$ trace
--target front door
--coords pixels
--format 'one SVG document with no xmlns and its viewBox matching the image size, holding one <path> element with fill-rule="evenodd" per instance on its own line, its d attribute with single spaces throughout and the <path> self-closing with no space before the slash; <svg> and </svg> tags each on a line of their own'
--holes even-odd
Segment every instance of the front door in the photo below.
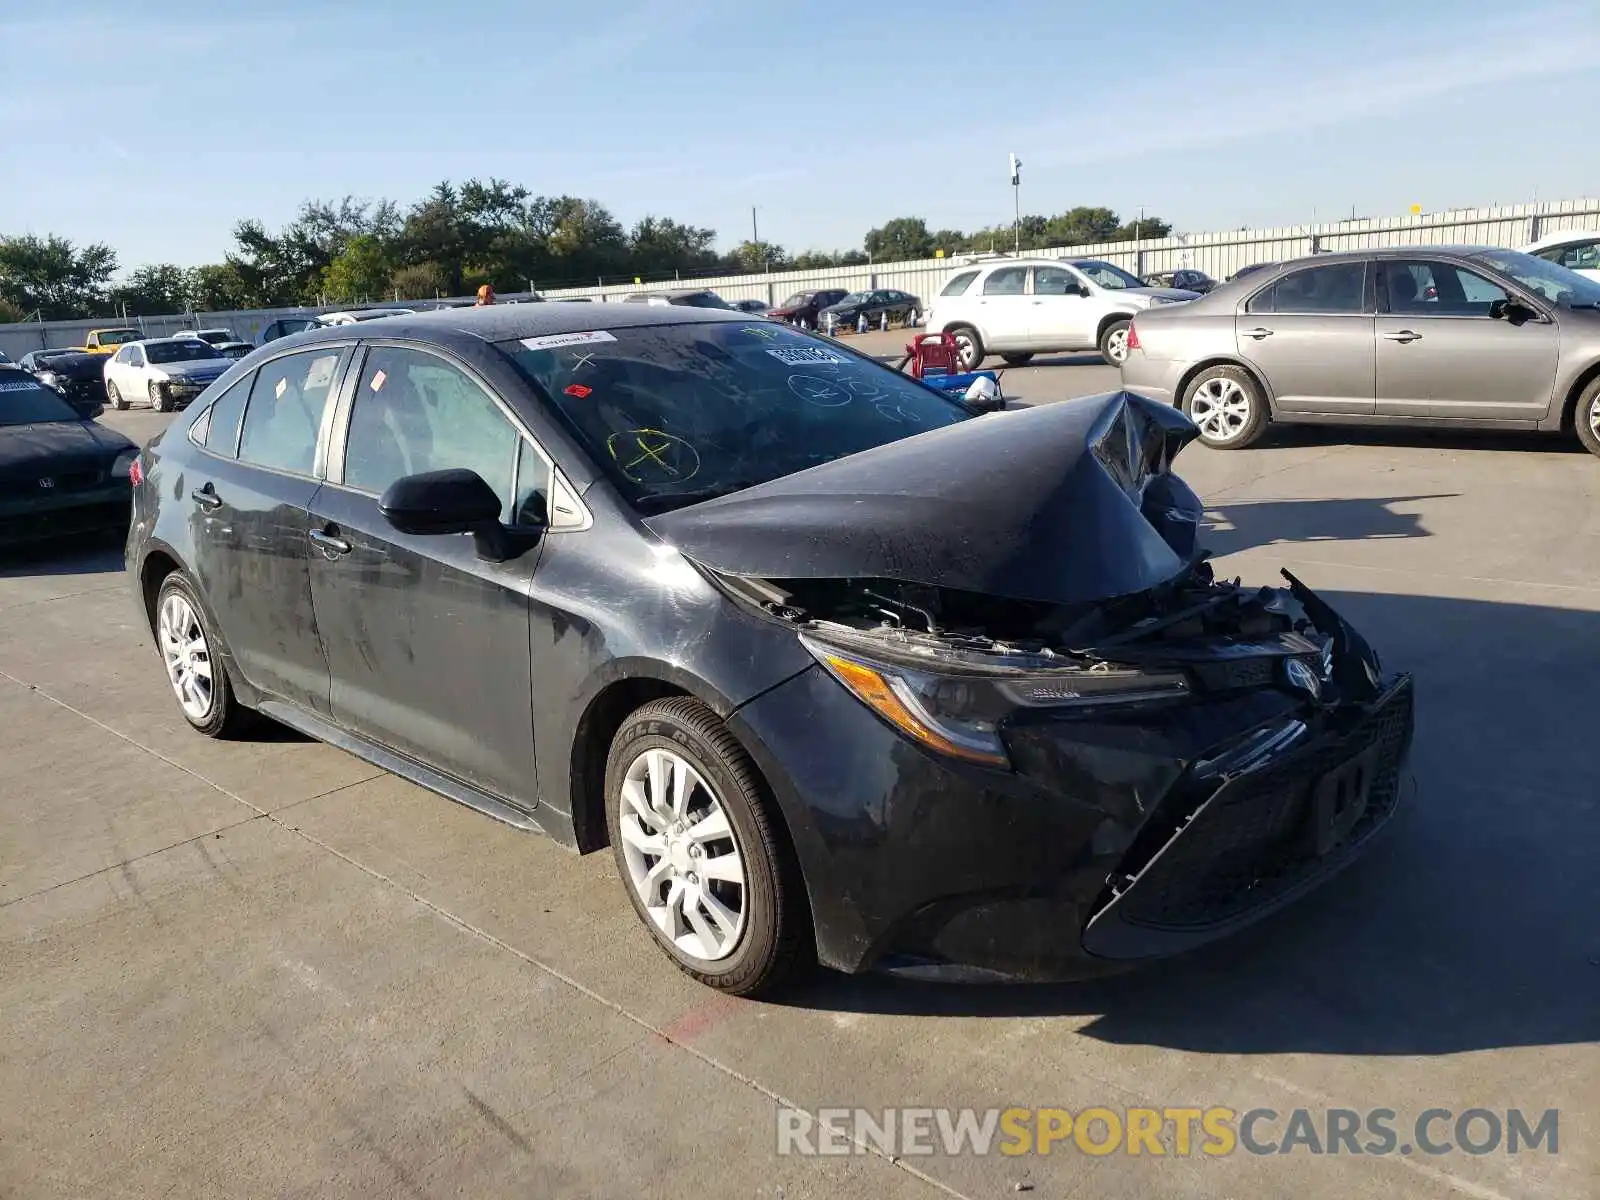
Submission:
<svg viewBox="0 0 1600 1200">
<path fill-rule="evenodd" d="M 331 672 L 333 715 L 338 722 L 377 743 L 530 811 L 538 803 L 534 774 L 528 591 L 540 549 L 505 562 L 484 561 L 469 535 L 419 536 L 402 534 L 385 521 L 377 499 L 392 482 L 407 475 L 450 468 L 474 469 L 503 497 L 502 519 L 517 525 L 542 516 L 548 470 L 481 383 L 456 364 L 422 349 L 384 345 L 370 348 L 342 410 L 343 453 L 332 451 L 327 482 L 313 503 L 310 533 L 316 547 L 311 570 L 314 606 Z"/>
<path fill-rule="evenodd" d="M 210 598 L 223 638 L 247 681 L 262 692 L 323 715 L 328 713 L 329 671 L 317 634 L 312 603 L 307 511 L 317 490 L 316 457 L 327 402 L 348 348 L 333 345 L 275 359 L 238 381 L 212 403 L 195 428 L 207 454 L 196 457 L 196 470 L 182 480 L 180 502 L 191 507 L 196 551 L 193 566 L 203 594 Z"/>
<path fill-rule="evenodd" d="M 1272 390 L 1275 407 L 1278 412 L 1336 415 L 1371 415 L 1375 404 L 1375 375 L 1374 320 L 1368 279 L 1370 264 L 1360 260 L 1344 260 L 1292 271 L 1253 294 L 1235 316 L 1237 351 L 1260 370 Z"/>
<path fill-rule="evenodd" d="M 1044 350 L 1086 349 L 1095 346 L 1097 338 L 1095 307 L 1084 293 L 1079 279 L 1064 267 L 1042 266 L 1033 269 L 1029 335 L 1029 344 Z"/>
<path fill-rule="evenodd" d="M 1551 404 L 1558 354 L 1556 325 L 1542 317 L 1514 324 L 1493 314 L 1510 294 L 1498 284 L 1469 269 L 1443 260 L 1384 261 L 1380 266 L 1382 310 L 1377 318 L 1377 412 L 1382 415 L 1493 421 L 1533 422 L 1545 417 Z"/>
</svg>

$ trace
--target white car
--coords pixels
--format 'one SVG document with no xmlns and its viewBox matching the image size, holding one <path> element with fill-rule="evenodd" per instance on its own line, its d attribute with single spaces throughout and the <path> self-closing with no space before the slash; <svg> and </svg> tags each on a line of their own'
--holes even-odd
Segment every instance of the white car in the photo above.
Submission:
<svg viewBox="0 0 1600 1200">
<path fill-rule="evenodd" d="M 1131 273 L 1101 260 L 1006 257 L 966 264 L 950 275 L 933 303 L 926 326 L 929 332 L 949 332 L 959 345 L 963 368 L 975 371 L 987 354 L 998 354 L 1011 366 L 1026 364 L 1035 353 L 1098 350 L 1111 365 L 1120 365 L 1126 355 L 1127 330 L 1134 315 L 1154 305 L 1196 300 L 1198 293 L 1147 286 Z"/>
<path fill-rule="evenodd" d="M 1567 268 L 1596 281 L 1600 281 L 1600 231 L 1564 230 L 1543 237 L 1522 248 L 1524 252 Z"/>
<path fill-rule="evenodd" d="M 414 314 L 416 310 L 408 308 L 376 308 L 345 311 L 323 314 L 318 319 L 323 326 L 344 326 L 393 316 Z"/>
<path fill-rule="evenodd" d="M 171 336 L 178 339 L 197 339 L 214 346 L 229 344 L 236 344 L 241 341 L 231 329 L 218 327 L 202 329 L 181 330 Z"/>
<path fill-rule="evenodd" d="M 134 403 L 147 403 L 157 411 L 165 412 L 185 407 L 214 380 L 233 366 L 235 360 L 222 356 L 209 343 L 193 338 L 176 337 L 142 340 L 123 344 L 105 364 L 104 373 L 107 405 L 119 411 Z"/>
</svg>

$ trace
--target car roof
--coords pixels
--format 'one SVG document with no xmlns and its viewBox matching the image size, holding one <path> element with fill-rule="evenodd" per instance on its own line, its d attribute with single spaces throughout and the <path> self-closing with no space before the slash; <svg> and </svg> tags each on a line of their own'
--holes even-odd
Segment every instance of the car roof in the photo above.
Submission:
<svg viewBox="0 0 1600 1200">
<path fill-rule="evenodd" d="M 497 305 L 409 314 L 361 323 L 358 333 L 349 326 L 321 328 L 293 336 L 296 348 L 328 341 L 347 341 L 352 337 L 414 340 L 450 348 L 464 348 L 474 343 L 494 343 L 537 336 L 669 325 L 748 320 L 748 315 L 732 309 L 695 308 L 666 305 L 626 304 L 613 302 L 580 305 L 554 304 Z"/>
<path fill-rule="evenodd" d="M 1540 237 L 1522 248 L 1526 250 L 1537 250 L 1565 244 L 1569 242 L 1600 240 L 1600 230 L 1565 229 Z"/>
</svg>

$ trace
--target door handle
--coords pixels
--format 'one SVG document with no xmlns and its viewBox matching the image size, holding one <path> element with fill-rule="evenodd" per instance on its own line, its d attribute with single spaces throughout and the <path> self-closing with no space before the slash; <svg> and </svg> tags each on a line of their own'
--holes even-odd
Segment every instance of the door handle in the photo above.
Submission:
<svg viewBox="0 0 1600 1200">
<path fill-rule="evenodd" d="M 1399 342 L 1405 344 L 1422 339 L 1421 334 L 1409 329 L 1404 329 L 1397 331 L 1385 333 L 1383 337 L 1388 340 Z"/>
<path fill-rule="evenodd" d="M 1258 341 L 1262 340 L 1273 335 L 1273 330 L 1262 327 L 1240 331 L 1240 336 L 1251 338 Z"/>
<path fill-rule="evenodd" d="M 337 536 L 334 526 L 326 529 L 312 529 L 309 533 L 309 538 L 329 560 L 348 554 L 353 548 L 350 542 Z"/>
<path fill-rule="evenodd" d="M 221 506 L 222 502 L 221 498 L 217 495 L 213 484 L 209 482 L 202 487 L 191 491 L 191 498 L 203 510 L 209 512 Z"/>
</svg>

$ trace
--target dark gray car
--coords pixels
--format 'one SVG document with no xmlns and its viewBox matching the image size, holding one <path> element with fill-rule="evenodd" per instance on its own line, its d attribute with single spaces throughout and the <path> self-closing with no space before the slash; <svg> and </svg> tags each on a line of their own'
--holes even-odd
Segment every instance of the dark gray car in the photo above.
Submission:
<svg viewBox="0 0 1600 1200">
<path fill-rule="evenodd" d="M 1257 440 L 1270 422 L 1490 428 L 1577 433 L 1587 448 L 1600 455 L 1600 283 L 1521 252 L 1481 247 L 1411 247 L 1315 256 L 1274 266 L 1221 286 L 1199 301 L 1138 314 L 1121 371 L 1125 388 L 1181 406 L 1195 420 L 1207 445 L 1241 449 Z"/>
</svg>

